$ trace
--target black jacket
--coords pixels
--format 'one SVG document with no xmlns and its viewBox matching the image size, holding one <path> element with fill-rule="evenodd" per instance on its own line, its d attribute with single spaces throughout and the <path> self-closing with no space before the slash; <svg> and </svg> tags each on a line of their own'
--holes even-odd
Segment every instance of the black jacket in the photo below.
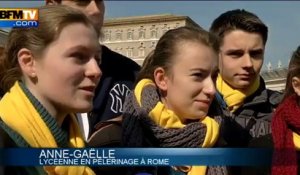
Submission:
<svg viewBox="0 0 300 175">
<path fill-rule="evenodd" d="M 89 115 L 90 134 L 92 134 L 95 130 L 94 126 L 99 122 L 106 121 L 122 115 L 123 109 L 123 105 L 125 98 L 130 91 L 134 86 L 135 79 L 140 69 L 140 67 L 137 63 L 130 59 L 126 57 L 111 50 L 105 46 L 102 46 L 102 62 L 100 66 L 101 70 L 103 74 L 101 78 L 100 82 L 96 90 L 95 97 L 93 103 L 94 106 L 91 113 Z"/>
<path fill-rule="evenodd" d="M 222 97 L 218 92 L 216 99 L 221 109 L 222 115 L 224 120 L 221 126 L 221 133 L 228 147 L 248 147 L 248 145 L 256 139 L 271 133 L 271 122 L 272 114 L 275 109 L 281 101 L 282 97 L 282 93 L 266 89 L 263 79 L 261 79 L 260 86 L 256 92 L 250 96 L 245 99 L 244 104 L 235 111 L 236 112 L 230 113 L 227 109 L 227 107 Z"/>
<path fill-rule="evenodd" d="M 220 136 L 224 141 L 224 147 L 257 147 L 272 148 L 273 146 L 271 135 L 271 121 L 273 112 L 281 101 L 282 97 L 282 93 L 266 89 L 265 84 L 263 79 L 261 78 L 260 82 L 260 86 L 256 92 L 252 95 L 246 98 L 243 105 L 236 110 L 235 112 L 231 113 L 227 110 L 227 106 L 219 92 L 217 94 L 215 100 L 220 110 L 217 112 L 221 112 L 221 116 L 223 116 L 223 121 L 221 125 Z M 249 168 L 233 167 L 229 167 L 230 174 L 238 175 L 243 174 L 269 174 L 270 167 L 255 167 Z"/>
</svg>

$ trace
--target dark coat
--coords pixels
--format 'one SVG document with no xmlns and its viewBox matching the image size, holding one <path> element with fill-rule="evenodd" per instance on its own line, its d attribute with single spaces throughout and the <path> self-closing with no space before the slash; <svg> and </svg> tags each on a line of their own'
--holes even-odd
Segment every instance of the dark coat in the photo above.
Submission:
<svg viewBox="0 0 300 175">
<path fill-rule="evenodd" d="M 123 109 L 123 105 L 125 98 L 129 93 L 131 89 L 133 89 L 137 74 L 140 70 L 140 66 L 135 62 L 129 58 L 126 57 L 111 50 L 105 46 L 102 46 L 102 61 L 100 67 L 103 74 L 100 81 L 98 86 L 96 89 L 92 112 L 89 113 L 89 124 L 91 129 L 90 131 L 90 135 L 95 131 L 95 127 L 97 123 L 109 120 L 122 115 Z"/>
<path fill-rule="evenodd" d="M 215 105 L 219 106 L 217 113 L 221 113 L 223 117 L 223 121 L 221 125 L 220 136 L 224 141 L 224 147 L 238 147 L 242 148 L 249 147 L 272 148 L 273 146 L 271 134 L 271 121 L 273 112 L 281 101 L 282 97 L 282 93 L 266 89 L 265 84 L 263 79 L 261 77 L 260 86 L 256 92 L 252 95 L 246 98 L 243 105 L 236 110 L 235 112 L 231 113 L 228 110 L 226 104 L 223 99 L 219 92 L 216 96 Z M 246 174 L 270 174 L 270 167 L 229 167 L 230 173 L 235 175 Z"/>
</svg>

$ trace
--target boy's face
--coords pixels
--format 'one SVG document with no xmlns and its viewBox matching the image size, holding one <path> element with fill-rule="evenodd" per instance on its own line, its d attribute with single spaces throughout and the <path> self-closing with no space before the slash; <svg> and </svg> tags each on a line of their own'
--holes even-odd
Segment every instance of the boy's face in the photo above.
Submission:
<svg viewBox="0 0 300 175">
<path fill-rule="evenodd" d="M 261 35 L 254 33 L 250 33 L 240 30 L 233 30 L 226 34 L 223 39 L 223 42 L 220 49 L 220 56 L 219 63 L 220 73 L 223 79 L 231 86 L 236 89 L 247 89 L 255 80 L 259 76 L 260 70 L 262 66 L 264 58 L 264 53 L 265 47 Z"/>
<path fill-rule="evenodd" d="M 80 10 L 88 16 L 100 32 L 101 27 L 102 29 L 103 23 L 105 10 L 105 6 L 103 0 L 62 0 L 61 3 L 62 5 L 66 5 Z M 47 3 L 47 4 L 56 3 L 58 2 L 49 0 Z"/>
</svg>

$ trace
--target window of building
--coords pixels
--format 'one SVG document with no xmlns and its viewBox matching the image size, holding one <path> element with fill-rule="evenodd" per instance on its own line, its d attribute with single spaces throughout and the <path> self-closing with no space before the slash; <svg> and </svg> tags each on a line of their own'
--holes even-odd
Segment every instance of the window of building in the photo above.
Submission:
<svg viewBox="0 0 300 175">
<path fill-rule="evenodd" d="M 157 28 L 155 28 L 155 25 L 152 25 L 150 28 L 151 33 L 150 31 L 151 38 L 157 38 Z"/>
<path fill-rule="evenodd" d="M 139 33 L 139 39 L 144 39 L 145 37 L 145 28 L 142 26 L 140 26 Z"/>
<path fill-rule="evenodd" d="M 132 29 L 128 29 L 127 34 L 127 39 L 129 40 L 133 40 L 133 30 Z"/>
<path fill-rule="evenodd" d="M 151 33 L 151 38 L 157 38 L 157 31 L 156 30 L 152 30 Z"/>
<path fill-rule="evenodd" d="M 128 40 L 132 40 L 133 38 L 132 32 L 128 32 L 127 34 L 127 38 Z"/>
<path fill-rule="evenodd" d="M 143 31 L 139 31 L 139 39 L 141 39 L 145 38 L 145 32 Z"/>
<path fill-rule="evenodd" d="M 116 33 L 116 40 L 122 40 L 122 35 L 119 31 L 119 33 Z"/>
<path fill-rule="evenodd" d="M 120 30 L 116 30 L 116 38 L 114 38 L 118 41 L 122 40 L 122 32 L 124 31 Z"/>
<path fill-rule="evenodd" d="M 167 25 L 168 24 L 164 24 L 164 26 L 162 28 L 162 35 L 168 31 L 169 29 Z"/>
<path fill-rule="evenodd" d="M 110 41 L 111 39 L 111 31 L 105 31 L 104 34 L 104 40 L 106 41 Z"/>
<path fill-rule="evenodd" d="M 150 48 L 154 49 L 156 45 L 156 42 L 152 41 L 154 42 L 151 42 Z"/>
<path fill-rule="evenodd" d="M 145 55 L 145 48 L 139 48 L 139 57 L 144 57 Z"/>
<path fill-rule="evenodd" d="M 142 42 L 139 47 L 138 54 L 139 57 L 144 57 L 145 55 L 145 48 Z"/>
<path fill-rule="evenodd" d="M 129 57 L 133 57 L 133 48 L 127 48 L 127 56 Z"/>
</svg>

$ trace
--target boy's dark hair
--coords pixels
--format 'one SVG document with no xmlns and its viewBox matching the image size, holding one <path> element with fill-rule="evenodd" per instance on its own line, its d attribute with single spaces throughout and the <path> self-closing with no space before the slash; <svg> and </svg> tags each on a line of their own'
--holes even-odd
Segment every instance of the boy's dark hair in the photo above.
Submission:
<svg viewBox="0 0 300 175">
<path fill-rule="evenodd" d="M 228 11 L 222 14 L 214 20 L 210 28 L 210 31 L 219 37 L 222 45 L 225 34 L 231 31 L 236 30 L 242 30 L 246 32 L 252 33 L 256 33 L 260 34 L 263 40 L 264 45 L 266 44 L 268 35 L 268 28 L 261 20 L 256 14 L 247 11 L 243 9 L 236 9 L 234 10 Z"/>
</svg>

